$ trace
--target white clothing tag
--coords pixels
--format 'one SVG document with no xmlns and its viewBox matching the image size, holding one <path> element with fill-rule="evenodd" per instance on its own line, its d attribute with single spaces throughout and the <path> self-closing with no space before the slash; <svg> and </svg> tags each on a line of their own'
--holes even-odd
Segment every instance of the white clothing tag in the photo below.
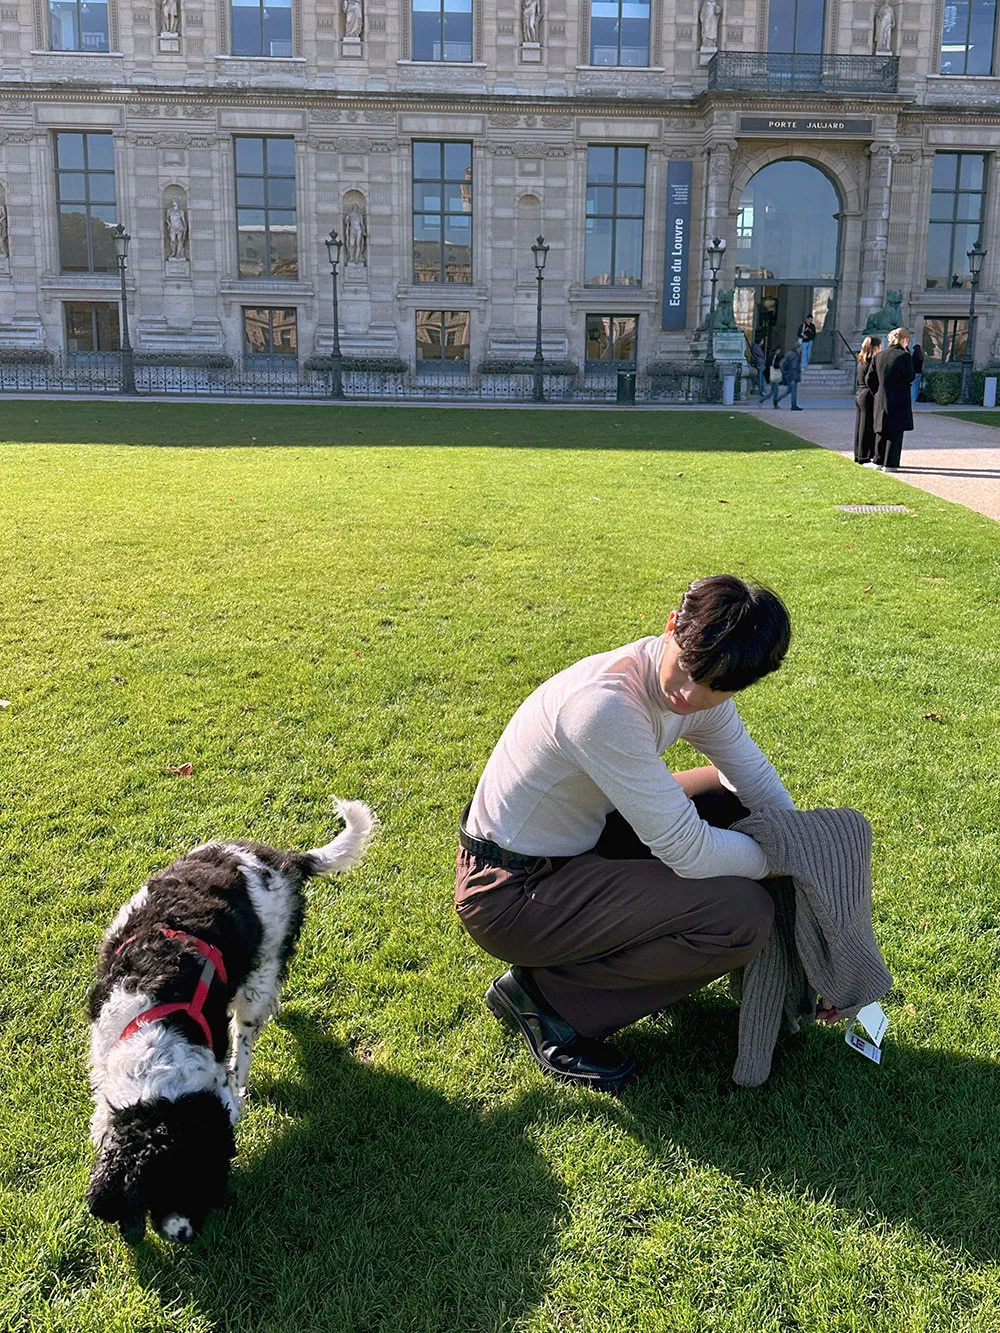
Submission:
<svg viewBox="0 0 1000 1333">
<path fill-rule="evenodd" d="M 878 1003 L 874 1002 L 859 1010 L 856 1020 L 861 1023 L 876 1046 L 881 1046 L 881 1042 L 888 1025 L 887 1016 Z"/>
<path fill-rule="evenodd" d="M 848 1027 L 845 1036 L 845 1041 L 850 1047 L 876 1064 L 881 1064 L 882 1053 L 879 1047 L 867 1041 L 856 1032 L 855 1033 L 853 1021 Z"/>
</svg>

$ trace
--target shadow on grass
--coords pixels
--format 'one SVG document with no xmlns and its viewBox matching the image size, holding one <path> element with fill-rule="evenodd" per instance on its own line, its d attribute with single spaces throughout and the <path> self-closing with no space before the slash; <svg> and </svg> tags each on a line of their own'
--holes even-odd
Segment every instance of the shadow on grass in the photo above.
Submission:
<svg viewBox="0 0 1000 1333">
<path fill-rule="evenodd" d="M 707 992 L 681 1003 L 668 1017 L 634 1030 L 623 1039 L 642 1069 L 642 1077 L 605 1113 L 654 1152 L 672 1142 L 753 1188 L 830 1197 L 838 1207 L 909 1224 L 933 1240 L 984 1261 L 1000 1256 L 1000 1173 L 996 1169 L 995 1122 L 1000 1090 L 1000 1070 L 994 1062 L 906 1048 L 886 1038 L 882 1067 L 876 1067 L 845 1047 L 842 1025 L 781 1039 L 770 1080 L 760 1089 L 739 1089 L 729 1079 L 736 1053 L 738 1010 L 721 996 Z"/>
<path fill-rule="evenodd" d="M 357 406 L 345 409 L 326 404 L 256 404 L 69 402 L 45 400 L 37 403 L 17 401 L 3 403 L 2 442 L 34 445 L 95 444 L 216 449 L 318 447 L 469 447 L 726 453 L 814 450 L 818 447 L 746 414 L 737 415 L 721 410 L 658 413 L 574 410 L 541 412 L 514 408 L 457 408 Z"/>
<path fill-rule="evenodd" d="M 558 1185 L 524 1134 L 531 1115 L 516 1108 L 485 1116 L 459 1107 L 406 1078 L 360 1064 L 313 1021 L 288 1010 L 280 1022 L 299 1042 L 302 1080 L 252 1087 L 252 1099 L 294 1122 L 247 1161 L 236 1160 L 229 1203 L 209 1220 L 201 1241 L 184 1251 L 147 1242 L 135 1252 L 139 1280 L 158 1291 L 164 1307 L 178 1301 L 191 1305 L 218 1330 L 356 1333 L 401 1329 L 456 1333 L 498 1333 L 511 1327 L 539 1298 L 554 1244 L 554 1228 L 563 1205 Z"/>
</svg>

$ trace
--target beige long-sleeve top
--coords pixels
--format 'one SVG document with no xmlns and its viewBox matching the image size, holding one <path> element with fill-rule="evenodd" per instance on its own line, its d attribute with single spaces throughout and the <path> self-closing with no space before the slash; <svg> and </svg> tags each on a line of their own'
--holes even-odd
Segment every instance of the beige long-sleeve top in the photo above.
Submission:
<svg viewBox="0 0 1000 1333">
<path fill-rule="evenodd" d="M 758 879 L 769 873 L 766 856 L 747 835 L 706 825 L 661 758 L 680 739 L 686 740 L 720 770 L 724 780 L 752 812 L 769 807 L 795 808 L 775 770 L 746 731 L 732 699 L 710 709 L 680 716 L 671 711 L 660 684 L 659 669 L 664 647 L 663 636 L 650 636 L 629 645 L 583 659 L 543 683 L 519 707 L 498 742 L 478 784 L 467 821 L 468 832 L 525 855 L 572 856 L 594 848 L 609 812 L 616 808 L 657 857 L 679 874 L 692 879 L 732 874 Z"/>
</svg>

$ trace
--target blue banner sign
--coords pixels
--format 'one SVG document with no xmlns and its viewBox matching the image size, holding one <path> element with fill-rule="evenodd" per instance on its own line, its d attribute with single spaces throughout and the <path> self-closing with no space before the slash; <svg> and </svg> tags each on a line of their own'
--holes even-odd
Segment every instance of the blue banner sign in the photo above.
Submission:
<svg viewBox="0 0 1000 1333">
<path fill-rule="evenodd" d="M 662 315 L 662 330 L 677 330 L 687 328 L 687 297 L 691 223 L 692 161 L 669 161 L 668 166 L 664 276 Z"/>
</svg>

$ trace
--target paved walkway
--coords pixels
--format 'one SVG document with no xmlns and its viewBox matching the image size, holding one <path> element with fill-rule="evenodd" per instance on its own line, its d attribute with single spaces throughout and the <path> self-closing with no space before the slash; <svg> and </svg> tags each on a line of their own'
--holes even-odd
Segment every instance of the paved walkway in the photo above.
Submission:
<svg viewBox="0 0 1000 1333">
<path fill-rule="evenodd" d="M 905 434 L 898 480 L 959 504 L 1000 521 L 1000 429 L 955 419 L 939 408 L 918 404 L 914 412 L 914 431 Z M 761 419 L 779 425 L 791 433 L 853 459 L 854 400 L 827 400 L 811 403 L 803 400 L 803 412 L 792 415 L 785 402 L 777 412 L 770 406 L 749 409 Z"/>
</svg>

